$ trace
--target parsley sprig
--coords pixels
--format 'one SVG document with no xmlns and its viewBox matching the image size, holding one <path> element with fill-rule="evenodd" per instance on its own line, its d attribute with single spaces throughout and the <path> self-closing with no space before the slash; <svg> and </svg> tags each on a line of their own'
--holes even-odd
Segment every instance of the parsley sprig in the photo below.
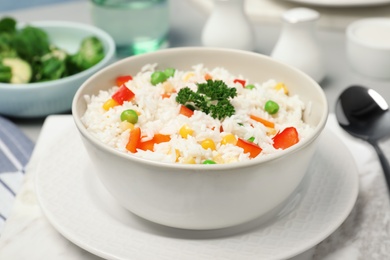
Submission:
<svg viewBox="0 0 390 260">
<path fill-rule="evenodd" d="M 210 114 L 213 118 L 217 118 L 221 120 L 234 114 L 235 110 L 234 106 L 230 103 L 230 99 L 231 99 L 238 95 L 235 88 L 230 88 L 221 80 L 207 80 L 207 83 L 197 83 L 198 88 L 196 92 L 192 91 L 188 86 L 180 90 L 176 98 L 176 101 L 181 104 L 194 109 L 199 110 L 207 114 Z"/>
</svg>

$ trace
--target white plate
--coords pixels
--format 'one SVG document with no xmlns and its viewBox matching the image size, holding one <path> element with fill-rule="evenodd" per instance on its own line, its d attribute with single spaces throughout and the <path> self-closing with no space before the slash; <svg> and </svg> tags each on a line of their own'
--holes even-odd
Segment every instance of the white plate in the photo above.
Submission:
<svg viewBox="0 0 390 260">
<path fill-rule="evenodd" d="M 304 4 L 314 5 L 318 6 L 337 7 L 342 7 L 363 6 L 367 6 L 380 5 L 389 4 L 390 0 L 284 0 L 287 1 Z"/>
<path fill-rule="evenodd" d="M 288 203 L 271 221 L 257 220 L 238 227 L 209 231 L 193 231 L 170 228 L 146 221 L 121 208 L 106 191 L 91 170 L 91 165 L 74 126 L 71 123 L 69 129 L 62 128 L 61 132 L 41 135 L 48 140 L 42 158 L 49 158 L 41 161 L 35 180 L 37 196 L 44 213 L 53 226 L 65 237 L 80 247 L 100 257 L 112 259 L 263 259 L 283 259 L 295 256 L 311 248 L 326 238 L 339 227 L 349 214 L 355 203 L 358 191 L 358 178 L 356 166 L 348 150 L 335 134 L 328 130 L 323 133 L 316 153 L 312 162 L 307 176 L 299 189 Z M 66 139 L 62 133 L 66 132 Z"/>
</svg>

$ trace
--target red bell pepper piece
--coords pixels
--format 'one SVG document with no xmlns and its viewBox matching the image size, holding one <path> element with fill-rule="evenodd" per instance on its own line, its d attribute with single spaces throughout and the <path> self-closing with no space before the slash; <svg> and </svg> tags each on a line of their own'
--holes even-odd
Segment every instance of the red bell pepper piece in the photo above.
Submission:
<svg viewBox="0 0 390 260">
<path fill-rule="evenodd" d="M 262 149 L 261 147 L 254 143 L 240 138 L 238 138 L 236 145 L 244 150 L 244 153 L 249 153 L 249 157 L 251 158 L 255 158 L 256 157 L 261 153 Z"/>
<path fill-rule="evenodd" d="M 194 111 L 183 105 L 181 105 L 180 110 L 180 112 L 179 113 L 185 116 L 190 117 L 194 114 Z"/>
<path fill-rule="evenodd" d="M 285 128 L 282 132 L 280 132 L 273 137 L 273 141 L 274 141 L 273 147 L 276 149 L 285 149 L 299 142 L 299 137 L 296 128 L 292 127 L 287 127 L 289 128 Z"/>
<path fill-rule="evenodd" d="M 240 83 L 244 88 L 246 84 L 246 81 L 241 79 L 236 79 L 232 82 L 236 83 Z"/>
<path fill-rule="evenodd" d="M 134 98 L 135 94 L 129 89 L 124 85 L 123 85 L 112 95 L 112 99 L 114 99 L 118 104 L 122 105 L 124 101 L 129 101 Z"/>
<path fill-rule="evenodd" d="M 119 87 L 123 85 L 125 83 L 131 80 L 132 80 L 132 76 L 128 75 L 124 75 L 122 76 L 118 76 L 116 79 L 116 85 Z"/>
</svg>

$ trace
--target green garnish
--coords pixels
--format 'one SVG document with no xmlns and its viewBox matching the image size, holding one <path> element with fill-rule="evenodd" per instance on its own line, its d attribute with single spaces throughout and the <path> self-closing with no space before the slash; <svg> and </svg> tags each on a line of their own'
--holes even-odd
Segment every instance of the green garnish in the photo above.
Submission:
<svg viewBox="0 0 390 260">
<path fill-rule="evenodd" d="M 213 118 L 217 118 L 221 120 L 234 114 L 235 110 L 234 106 L 230 103 L 229 99 L 233 98 L 238 95 L 235 88 L 229 88 L 223 81 L 219 80 L 207 80 L 207 83 L 197 83 L 198 88 L 196 92 L 192 91 L 188 86 L 180 90 L 176 98 L 176 101 L 181 104 L 187 106 L 189 105 L 194 107 L 194 108 L 212 116 Z"/>
<path fill-rule="evenodd" d="M 94 36 L 85 37 L 80 43 L 79 49 L 76 53 L 71 54 L 52 44 L 46 32 L 39 28 L 29 25 L 27 25 L 20 29 L 17 28 L 15 19 L 9 17 L 5 17 L 0 20 L 0 82 L 11 83 L 25 83 L 46 81 L 53 80 L 69 76 L 85 70 L 93 66 L 99 62 L 104 58 L 104 47 L 101 41 Z M 11 76 L 8 75 L 10 69 Z"/>
</svg>

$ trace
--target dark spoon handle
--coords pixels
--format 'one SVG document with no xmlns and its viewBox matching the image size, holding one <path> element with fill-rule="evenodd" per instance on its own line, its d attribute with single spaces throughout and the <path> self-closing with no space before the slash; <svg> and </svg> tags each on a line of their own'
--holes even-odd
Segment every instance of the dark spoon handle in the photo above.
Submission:
<svg viewBox="0 0 390 260">
<path fill-rule="evenodd" d="M 379 148 L 378 142 L 372 141 L 371 140 L 371 144 L 375 149 L 376 151 L 383 169 L 383 170 L 389 191 L 390 191 L 390 168 L 389 161 L 388 161 L 380 147 Z"/>
</svg>

